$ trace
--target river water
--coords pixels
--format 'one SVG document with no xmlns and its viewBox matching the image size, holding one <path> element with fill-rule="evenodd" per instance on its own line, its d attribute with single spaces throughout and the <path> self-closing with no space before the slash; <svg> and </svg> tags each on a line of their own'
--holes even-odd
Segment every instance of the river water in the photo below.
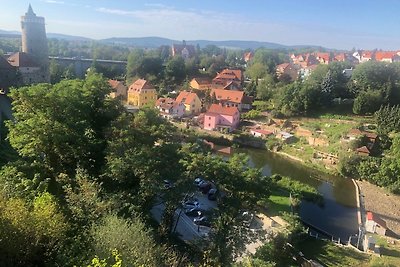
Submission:
<svg viewBox="0 0 400 267">
<path fill-rule="evenodd" d="M 357 209 L 355 187 L 351 180 L 342 177 L 330 175 L 308 168 L 300 163 L 274 153 L 265 150 L 257 149 L 239 149 L 235 151 L 249 155 L 250 165 L 257 168 L 262 168 L 263 174 L 268 176 L 272 174 L 278 174 L 289 177 L 314 187 L 324 196 L 324 206 L 319 206 L 311 202 L 303 201 L 300 206 L 300 216 L 302 220 L 332 235 L 336 238 L 340 238 L 342 242 L 346 242 L 350 236 L 358 233 Z"/>
</svg>

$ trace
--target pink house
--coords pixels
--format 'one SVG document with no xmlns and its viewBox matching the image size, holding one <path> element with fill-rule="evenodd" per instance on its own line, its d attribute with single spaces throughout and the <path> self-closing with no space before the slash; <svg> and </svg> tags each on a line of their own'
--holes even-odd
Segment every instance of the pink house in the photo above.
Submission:
<svg viewBox="0 0 400 267">
<path fill-rule="evenodd" d="M 237 128 L 240 120 L 240 115 L 239 111 L 237 107 L 225 107 L 221 105 L 216 104 L 212 104 L 208 111 L 204 114 L 204 129 L 209 130 L 216 130 L 220 131 L 225 129 L 229 132 Z"/>
</svg>

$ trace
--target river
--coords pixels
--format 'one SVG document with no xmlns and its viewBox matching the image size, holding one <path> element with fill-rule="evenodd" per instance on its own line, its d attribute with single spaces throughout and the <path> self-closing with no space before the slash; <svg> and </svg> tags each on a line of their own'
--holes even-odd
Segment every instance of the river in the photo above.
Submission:
<svg viewBox="0 0 400 267">
<path fill-rule="evenodd" d="M 251 166 L 262 169 L 264 175 L 278 174 L 289 177 L 314 187 L 324 196 L 324 206 L 319 206 L 311 202 L 303 201 L 300 206 L 300 216 L 302 220 L 332 235 L 337 238 L 340 238 L 342 242 L 346 242 L 350 236 L 356 234 L 358 230 L 357 209 L 355 187 L 351 180 L 342 177 L 330 175 L 306 167 L 300 163 L 274 153 L 265 150 L 257 149 L 238 149 L 237 152 L 246 153 L 249 157 Z"/>
</svg>

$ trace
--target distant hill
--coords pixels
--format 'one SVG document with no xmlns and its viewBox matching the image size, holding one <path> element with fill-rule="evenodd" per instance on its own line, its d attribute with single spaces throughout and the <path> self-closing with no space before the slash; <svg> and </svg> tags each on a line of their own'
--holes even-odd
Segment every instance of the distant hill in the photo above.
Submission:
<svg viewBox="0 0 400 267">
<path fill-rule="evenodd" d="M 216 46 L 234 49 L 250 49 L 254 50 L 261 47 L 272 49 L 303 49 L 301 48 L 322 49 L 318 46 L 308 45 L 294 45 L 290 46 L 269 42 L 252 41 L 234 40 L 220 41 L 200 40 L 187 40 L 187 44 L 197 45 L 198 43 L 202 47 L 209 45 L 216 45 Z M 157 48 L 163 45 L 181 44 L 183 40 L 174 40 L 166 38 L 158 37 L 115 37 L 99 40 L 95 40 L 105 44 L 114 44 L 138 47 L 143 48 Z M 63 40 L 74 41 L 96 41 L 93 39 L 85 37 L 54 33 L 47 33 L 47 37 Z M 0 30 L 0 37 L 17 37 L 21 35 L 21 33 L 17 31 L 10 31 Z"/>
<path fill-rule="evenodd" d="M 232 40 L 226 41 L 220 41 L 198 40 L 189 40 L 185 43 L 195 45 L 199 44 L 201 48 L 210 45 L 215 45 L 221 47 L 243 49 L 255 49 L 260 47 L 264 47 L 274 49 L 285 48 L 289 47 L 280 44 L 267 42 L 247 41 Z M 111 38 L 100 40 L 100 42 L 111 44 L 120 44 L 141 47 L 156 48 L 162 45 L 166 45 L 179 44 L 183 42 L 180 40 L 174 40 L 166 38 L 156 37 L 143 37 L 139 38 Z"/>
<path fill-rule="evenodd" d="M 60 40 L 77 41 L 89 41 L 93 40 L 93 39 L 85 37 L 79 36 L 68 35 L 55 33 L 47 33 L 47 38 L 59 39 Z"/>
</svg>

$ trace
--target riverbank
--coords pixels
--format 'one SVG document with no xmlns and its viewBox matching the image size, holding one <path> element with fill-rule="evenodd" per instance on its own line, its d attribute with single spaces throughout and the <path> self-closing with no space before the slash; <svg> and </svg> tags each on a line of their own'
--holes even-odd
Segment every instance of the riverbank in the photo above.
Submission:
<svg viewBox="0 0 400 267">
<path fill-rule="evenodd" d="M 356 181 L 360 189 L 361 194 L 364 202 L 365 211 L 371 211 L 376 214 L 386 222 L 389 229 L 399 235 L 400 235 L 400 196 L 389 193 L 384 189 L 374 185 L 366 181 Z"/>
</svg>

